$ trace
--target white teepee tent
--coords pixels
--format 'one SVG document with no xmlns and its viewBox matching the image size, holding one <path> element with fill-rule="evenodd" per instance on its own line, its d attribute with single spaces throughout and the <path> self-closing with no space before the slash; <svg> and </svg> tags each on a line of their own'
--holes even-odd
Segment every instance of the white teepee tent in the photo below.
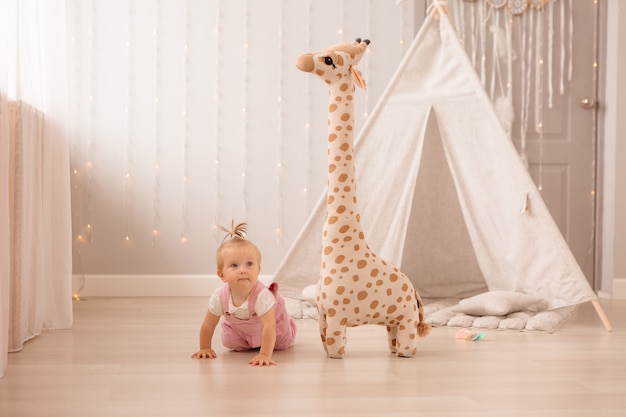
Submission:
<svg viewBox="0 0 626 417">
<path fill-rule="evenodd" d="M 591 288 L 548 211 L 536 187 L 499 121 L 493 107 L 460 42 L 443 6 L 437 4 L 424 23 L 391 81 L 355 142 L 355 160 L 357 175 L 357 187 L 362 224 L 370 247 L 382 257 L 401 266 L 423 298 L 465 298 L 482 292 L 500 290 L 537 295 L 543 300 L 536 306 L 541 310 L 550 310 L 592 301 L 606 327 L 610 327 Z M 274 278 L 280 285 L 283 295 L 299 299 L 304 288 L 316 282 L 320 267 L 322 226 L 326 211 L 325 190 L 317 205 L 279 267 Z"/>
</svg>

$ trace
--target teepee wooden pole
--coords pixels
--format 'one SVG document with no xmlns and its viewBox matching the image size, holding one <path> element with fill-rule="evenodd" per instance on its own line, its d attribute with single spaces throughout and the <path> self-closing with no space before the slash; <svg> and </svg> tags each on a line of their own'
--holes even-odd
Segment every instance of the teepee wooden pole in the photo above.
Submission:
<svg viewBox="0 0 626 417">
<path fill-rule="evenodd" d="M 602 307 L 597 299 L 591 301 L 598 315 L 605 327 L 608 333 L 612 331 L 612 326 L 607 317 Z"/>
</svg>

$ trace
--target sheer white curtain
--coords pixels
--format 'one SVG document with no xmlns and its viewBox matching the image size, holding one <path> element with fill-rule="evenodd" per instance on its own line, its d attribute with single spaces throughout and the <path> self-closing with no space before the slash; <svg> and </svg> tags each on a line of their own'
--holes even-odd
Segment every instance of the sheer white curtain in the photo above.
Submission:
<svg viewBox="0 0 626 417">
<path fill-rule="evenodd" d="M 67 72 L 64 0 L 0 0 L 0 375 L 4 375 L 7 364 L 7 353 L 21 350 L 25 341 L 38 335 L 45 329 L 68 328 L 72 322 L 71 285 L 71 226 L 68 145 L 65 132 L 67 116 Z"/>
</svg>

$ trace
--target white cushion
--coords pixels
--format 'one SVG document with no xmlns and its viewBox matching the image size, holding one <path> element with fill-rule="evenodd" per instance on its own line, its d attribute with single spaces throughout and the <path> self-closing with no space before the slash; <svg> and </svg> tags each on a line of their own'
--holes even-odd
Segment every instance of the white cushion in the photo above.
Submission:
<svg viewBox="0 0 626 417">
<path fill-rule="evenodd" d="M 302 293 L 302 299 L 307 302 L 313 305 L 317 304 L 316 303 L 317 284 L 313 284 L 307 286 L 303 288 Z"/>
<path fill-rule="evenodd" d="M 510 291 L 490 291 L 460 301 L 458 306 L 454 307 L 454 311 L 476 316 L 504 316 L 514 312 L 523 310 L 540 301 L 542 298 L 532 295 Z"/>
</svg>

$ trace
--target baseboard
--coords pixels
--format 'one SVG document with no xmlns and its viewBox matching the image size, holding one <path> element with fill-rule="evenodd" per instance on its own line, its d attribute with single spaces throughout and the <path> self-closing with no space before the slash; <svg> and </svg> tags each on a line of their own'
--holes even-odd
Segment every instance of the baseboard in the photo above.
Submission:
<svg viewBox="0 0 626 417">
<path fill-rule="evenodd" d="M 613 282 L 613 287 L 612 298 L 615 299 L 626 300 L 626 278 L 615 278 Z"/>
<path fill-rule="evenodd" d="M 94 297 L 170 297 L 207 296 L 223 284 L 217 275 L 83 275 L 73 275 L 73 289 L 75 297 L 78 293 L 81 298 Z M 264 282 L 269 282 L 272 276 L 260 276 L 259 279 Z"/>
</svg>

